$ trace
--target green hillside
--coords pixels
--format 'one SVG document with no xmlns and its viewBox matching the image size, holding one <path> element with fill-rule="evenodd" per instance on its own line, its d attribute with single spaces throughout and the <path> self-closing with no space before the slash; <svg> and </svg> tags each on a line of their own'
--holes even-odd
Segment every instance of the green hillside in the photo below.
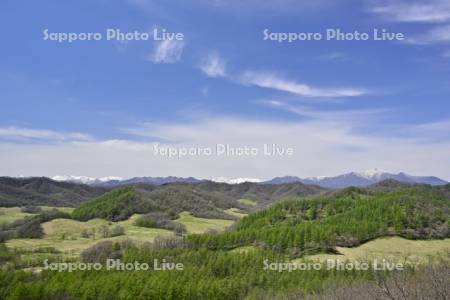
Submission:
<svg viewBox="0 0 450 300">
<path fill-rule="evenodd" d="M 223 211 L 235 208 L 248 212 L 261 209 L 287 196 L 301 196 L 314 195 L 324 191 L 322 188 L 300 184 L 274 185 L 261 185 L 250 183 L 235 185 L 207 182 L 198 184 L 169 184 L 160 186 L 142 185 L 137 185 L 113 190 L 80 205 L 72 214 L 75 219 L 84 221 L 94 218 L 104 218 L 112 221 L 123 220 L 136 213 L 142 214 L 159 212 L 166 214 L 169 219 L 176 219 L 181 212 L 188 211 L 194 216 L 202 218 L 235 220 L 239 218 Z M 244 204 L 241 199 L 258 199 L 256 200 L 247 200 Z"/>
<path fill-rule="evenodd" d="M 126 219 L 141 208 L 145 210 L 144 203 L 141 202 L 133 188 L 124 188 L 122 189 L 118 189 L 107 193 L 97 198 L 82 205 L 72 212 L 72 217 L 78 220 L 85 221 L 96 218 L 100 218 L 112 220 L 122 220 Z"/>
<path fill-rule="evenodd" d="M 288 250 L 299 255 L 305 252 L 333 251 L 335 246 L 354 246 L 378 237 L 390 235 L 396 235 L 411 239 L 439 239 L 450 237 L 449 225 L 450 207 L 450 200 L 442 190 L 428 186 L 410 186 L 387 192 L 383 192 L 366 189 L 350 188 L 324 196 L 306 199 L 292 199 L 284 201 L 266 210 L 259 211 L 244 218 L 238 222 L 235 231 L 218 234 L 200 235 L 189 235 L 189 242 L 198 247 L 206 247 L 210 249 L 230 249 L 241 246 L 256 244 L 265 249 L 284 251 Z"/>
</svg>

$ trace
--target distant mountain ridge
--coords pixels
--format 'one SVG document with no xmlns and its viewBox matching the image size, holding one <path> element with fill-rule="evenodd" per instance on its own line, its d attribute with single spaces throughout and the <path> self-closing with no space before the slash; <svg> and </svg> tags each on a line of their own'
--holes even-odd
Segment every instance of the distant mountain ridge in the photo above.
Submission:
<svg viewBox="0 0 450 300">
<path fill-rule="evenodd" d="M 51 179 L 55 181 L 64 182 L 70 182 L 82 184 L 93 185 L 102 185 L 103 183 L 115 181 L 120 181 L 124 180 L 120 177 L 111 176 L 107 177 L 100 178 L 96 178 L 84 176 L 62 175 L 63 176 L 59 175 L 58 176 L 54 176 L 49 179 Z"/>
<path fill-rule="evenodd" d="M 188 177 L 186 178 L 170 176 L 168 177 L 135 177 L 127 179 L 123 179 L 119 177 L 112 177 L 95 178 L 83 176 L 55 176 L 50 179 L 57 181 L 63 181 L 86 184 L 88 185 L 95 186 L 111 188 L 116 187 L 137 184 L 144 184 L 161 185 L 171 183 L 198 183 L 204 181 L 193 177 Z"/>
<path fill-rule="evenodd" d="M 449 182 L 434 176 L 415 176 L 407 174 L 403 172 L 396 174 L 377 169 L 372 169 L 364 172 L 352 172 L 335 176 L 327 176 L 303 178 L 292 176 L 276 177 L 267 181 L 255 178 L 230 178 L 220 177 L 212 179 L 210 181 L 231 184 L 239 184 L 247 182 L 266 184 L 275 184 L 277 185 L 289 183 L 299 183 L 316 185 L 327 188 L 344 188 L 352 186 L 359 187 L 365 187 L 385 180 L 392 179 L 400 182 L 414 184 L 414 183 L 436 185 L 443 185 Z M 144 184 L 161 185 L 171 183 L 198 183 L 208 181 L 208 180 L 199 179 L 192 177 L 136 177 L 128 179 L 122 179 L 118 177 L 113 177 L 95 178 L 79 176 L 56 176 L 51 179 L 58 181 L 64 181 L 87 184 L 93 186 L 112 188 L 115 187 L 137 184 Z"/>
<path fill-rule="evenodd" d="M 404 183 L 408 183 L 412 184 L 416 183 L 420 184 L 439 185 L 446 185 L 448 182 L 437 177 L 433 176 L 414 176 L 401 172 L 397 174 L 390 173 L 376 169 L 363 172 L 352 172 L 332 177 L 319 177 L 301 178 L 293 176 L 277 177 L 263 183 L 270 184 L 281 184 L 299 182 L 306 184 L 314 184 L 328 188 L 343 188 L 352 186 L 359 187 L 366 187 L 389 179 Z"/>
<path fill-rule="evenodd" d="M 145 179 L 140 182 L 119 185 L 115 187 L 102 187 L 70 182 L 62 182 L 43 177 L 18 178 L 0 177 L 0 207 L 29 206 L 60 206 L 78 207 L 84 203 L 92 201 L 105 194 L 128 189 L 135 191 L 139 191 L 133 199 L 137 201 L 133 209 L 126 209 L 125 216 L 131 211 L 135 213 L 146 213 L 157 207 L 164 207 L 164 211 L 172 207 L 174 211 L 187 210 L 198 216 L 224 217 L 228 215 L 223 212 L 224 209 L 235 208 L 250 211 L 268 206 L 281 199 L 288 197 L 298 197 L 314 195 L 327 191 L 327 189 L 314 185 L 306 185 L 298 182 L 280 185 L 276 185 L 252 183 L 230 184 L 207 181 L 197 182 L 197 179 L 187 179 L 196 181 L 192 183 L 180 182 L 159 185 L 153 184 L 148 184 Z M 256 202 L 254 206 L 241 203 L 239 199 L 250 199 Z M 115 198 L 106 197 L 114 202 Z M 174 182 L 180 178 L 172 178 Z M 142 211 L 138 208 L 147 208 Z M 143 200 L 146 205 L 141 205 Z"/>
<path fill-rule="evenodd" d="M 75 207 L 81 203 L 105 193 L 108 189 L 70 182 L 58 182 L 44 177 L 22 178 L 0 177 L 0 206 L 7 207 L 31 205 L 64 206 Z"/>
</svg>

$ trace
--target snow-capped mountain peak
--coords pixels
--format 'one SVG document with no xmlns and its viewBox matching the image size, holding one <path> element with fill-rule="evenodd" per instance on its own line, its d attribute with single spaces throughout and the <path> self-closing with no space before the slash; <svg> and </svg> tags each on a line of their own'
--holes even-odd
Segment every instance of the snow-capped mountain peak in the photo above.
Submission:
<svg viewBox="0 0 450 300">
<path fill-rule="evenodd" d="M 234 179 L 222 177 L 217 177 L 219 178 L 215 178 L 211 179 L 211 181 L 220 183 L 237 184 L 248 182 L 257 183 L 262 182 L 262 180 L 261 179 L 251 178 L 232 178 Z"/>
<path fill-rule="evenodd" d="M 367 178 L 369 179 L 381 177 L 383 175 L 388 174 L 388 172 L 377 168 L 373 168 L 375 169 L 371 169 L 361 172 L 353 173 L 361 177 Z"/>
<path fill-rule="evenodd" d="M 397 174 L 390 173 L 379 169 L 373 169 L 362 172 L 352 172 L 330 177 L 311 177 L 303 179 L 298 177 L 288 176 L 275 178 L 265 183 L 278 184 L 298 182 L 309 184 L 315 184 L 329 188 L 342 188 L 352 186 L 362 187 L 377 183 L 384 180 L 391 179 L 406 183 L 420 183 L 434 185 L 441 185 L 446 184 L 449 182 L 433 176 L 414 176 L 401 172 Z"/>
<path fill-rule="evenodd" d="M 102 182 L 106 182 L 114 180 L 123 180 L 122 178 L 113 176 L 104 177 L 100 178 L 96 178 L 84 176 L 63 175 L 59 175 L 51 177 L 52 180 L 59 181 L 73 182 L 77 183 L 90 184 Z"/>
</svg>

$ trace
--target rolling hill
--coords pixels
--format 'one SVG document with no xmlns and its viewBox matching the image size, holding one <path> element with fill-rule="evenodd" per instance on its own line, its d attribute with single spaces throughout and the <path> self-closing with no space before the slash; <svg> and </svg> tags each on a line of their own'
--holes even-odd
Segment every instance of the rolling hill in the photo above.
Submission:
<svg viewBox="0 0 450 300">
<path fill-rule="evenodd" d="M 102 188 L 67 182 L 58 182 L 45 177 L 25 178 L 20 178 L 0 177 L 0 206 L 8 207 L 34 205 L 38 205 L 75 207 L 82 203 L 107 191 L 106 189 Z"/>
<path fill-rule="evenodd" d="M 314 195 L 326 191 L 318 186 L 310 186 L 299 183 L 282 185 L 260 185 L 252 183 L 246 183 L 234 185 L 210 182 L 203 182 L 195 184 L 175 183 L 158 186 L 141 184 L 116 189 L 83 204 L 73 212 L 73 216 L 80 220 L 87 220 L 98 217 L 113 220 L 123 220 L 136 213 L 163 212 L 169 217 L 174 218 L 181 212 L 188 211 L 197 217 L 227 219 L 237 219 L 224 211 L 231 208 L 237 208 L 247 211 L 253 211 L 267 206 L 285 197 L 304 196 Z M 252 199 L 255 205 L 249 205 L 244 204 L 239 200 L 244 198 Z"/>
<path fill-rule="evenodd" d="M 321 252 L 333 251 L 336 246 L 347 247 L 352 247 L 373 239 L 384 236 L 399 236 L 411 239 L 441 239 L 450 237 L 449 219 L 450 215 L 450 185 L 435 187 L 428 185 L 410 185 L 400 184 L 395 186 L 393 180 L 368 188 L 360 188 L 354 187 L 326 193 L 315 197 L 289 199 L 276 204 L 267 209 L 259 211 L 244 218 L 236 224 L 236 230 L 219 234 L 193 235 L 189 236 L 190 242 L 200 248 L 205 247 L 209 249 L 231 249 L 242 246 L 257 245 L 262 248 L 280 251 L 288 251 L 292 253 Z"/>
</svg>

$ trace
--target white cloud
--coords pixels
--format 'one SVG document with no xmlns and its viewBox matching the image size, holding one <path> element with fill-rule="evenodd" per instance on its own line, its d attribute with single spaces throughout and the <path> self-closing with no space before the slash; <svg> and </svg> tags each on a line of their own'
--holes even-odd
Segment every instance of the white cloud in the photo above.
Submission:
<svg viewBox="0 0 450 300">
<path fill-rule="evenodd" d="M 276 109 L 284 110 L 295 114 L 304 117 L 322 122 L 337 122 L 341 124 L 352 124 L 353 126 L 357 123 L 368 123 L 369 120 L 373 120 L 387 115 L 391 111 L 384 109 L 369 109 L 335 110 L 320 110 L 314 109 L 308 106 L 294 105 L 278 100 L 262 100 L 257 102 L 259 103 Z"/>
<path fill-rule="evenodd" d="M 175 63 L 180 60 L 182 55 L 185 44 L 185 42 L 180 40 L 164 40 L 157 43 L 154 48 L 149 58 L 152 62 L 157 63 Z"/>
<path fill-rule="evenodd" d="M 450 134 L 450 120 L 445 120 L 436 122 L 428 123 L 427 123 L 419 125 L 417 126 L 420 128 L 437 131 L 441 131 L 446 132 Z"/>
<path fill-rule="evenodd" d="M 335 51 L 325 55 L 322 55 L 320 58 L 324 60 L 337 61 L 339 60 L 343 60 L 347 57 L 346 56 L 344 53 Z"/>
<path fill-rule="evenodd" d="M 354 132 L 354 125 L 336 120 L 323 122 L 318 120 L 298 121 L 253 120 L 249 119 L 223 116 L 214 116 L 189 122 L 150 124 L 143 124 L 129 131 L 142 137 L 150 136 L 172 141 L 160 146 L 181 147 L 215 147 L 216 143 L 227 144 L 233 147 L 247 146 L 262 149 L 263 144 L 275 144 L 279 146 L 294 148 L 294 156 L 266 156 L 261 153 L 257 156 L 189 156 L 182 158 L 170 158 L 153 154 L 153 143 L 127 140 L 85 141 L 73 143 L 68 142 L 52 144 L 18 143 L 2 142 L 0 149 L 0 163 L 3 175 L 34 175 L 79 174 L 92 177 L 104 177 L 113 174 L 124 178 L 136 176 L 193 176 L 201 178 L 230 177 L 266 178 L 283 175 L 314 176 L 326 174 L 336 174 L 353 170 L 368 169 L 374 166 L 388 170 L 398 170 L 420 175 L 430 174 L 450 179 L 450 174 L 447 166 L 450 165 L 450 139 L 443 139 L 425 143 L 417 141 L 417 137 L 406 138 L 399 136 L 375 136 Z"/>
<path fill-rule="evenodd" d="M 90 135 L 74 132 L 58 132 L 50 130 L 46 130 L 25 128 L 11 126 L 9 127 L 0 127 L 0 140 L 7 140 L 29 142 L 31 141 L 36 142 L 52 143 L 63 142 L 72 141 L 70 142 L 83 141 L 90 141 L 94 139 Z"/>
<path fill-rule="evenodd" d="M 438 26 L 433 28 L 424 34 L 419 35 L 408 38 L 406 41 L 410 43 L 424 45 L 442 43 L 449 43 L 450 41 L 450 25 L 445 25 L 443 26 Z"/>
<path fill-rule="evenodd" d="M 216 77 L 222 77 L 226 76 L 226 63 L 220 56 L 216 51 L 212 51 L 201 64 L 200 67 L 201 70 L 206 76 L 215 78 Z"/>
<path fill-rule="evenodd" d="M 353 88 L 322 88 L 312 87 L 306 84 L 300 83 L 280 77 L 272 73 L 248 71 L 241 75 L 239 80 L 242 84 L 250 86 L 252 85 L 265 88 L 269 88 L 291 93 L 297 95 L 307 97 L 322 97 L 326 98 L 349 97 L 361 96 L 368 93 L 365 90 Z"/>
<path fill-rule="evenodd" d="M 389 0 L 387 1 L 375 1 L 375 5 L 371 6 L 371 11 L 389 20 L 400 22 L 411 22 L 432 23 L 436 23 L 450 21 L 450 2 L 447 0 L 407 1 L 401 0 Z"/>
</svg>

